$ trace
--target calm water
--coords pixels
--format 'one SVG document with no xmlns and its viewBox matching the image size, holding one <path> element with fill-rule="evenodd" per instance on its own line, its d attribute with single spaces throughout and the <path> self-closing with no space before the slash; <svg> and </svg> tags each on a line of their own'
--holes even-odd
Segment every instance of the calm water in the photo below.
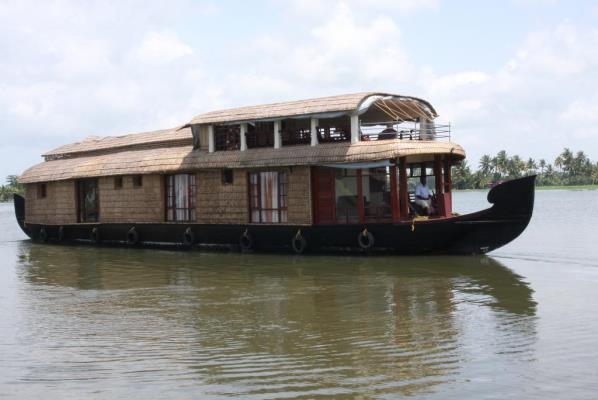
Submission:
<svg viewBox="0 0 598 400">
<path fill-rule="evenodd" d="M 596 399 L 598 390 L 598 191 L 539 191 L 534 219 L 526 232 L 512 244 L 485 257 L 347 257 L 260 255 L 115 249 L 42 245 L 25 241 L 14 220 L 11 205 L 0 206 L 0 397 L 60 399 L 103 398 L 177 399 L 206 398 L 347 398 L 502 399 Z M 484 207 L 485 193 L 456 193 L 457 209 L 466 212 Z"/>
</svg>

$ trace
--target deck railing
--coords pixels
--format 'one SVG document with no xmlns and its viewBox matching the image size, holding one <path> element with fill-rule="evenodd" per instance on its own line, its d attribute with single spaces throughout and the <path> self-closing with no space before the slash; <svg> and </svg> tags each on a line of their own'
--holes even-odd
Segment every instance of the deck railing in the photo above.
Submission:
<svg viewBox="0 0 598 400">
<path fill-rule="evenodd" d="M 411 127 L 401 124 L 394 124 L 391 129 L 386 123 L 362 123 L 360 126 L 361 140 L 367 141 L 372 140 L 398 139 L 405 140 L 426 140 L 451 139 L 451 124 L 426 124 L 423 128 L 418 124 Z"/>
</svg>

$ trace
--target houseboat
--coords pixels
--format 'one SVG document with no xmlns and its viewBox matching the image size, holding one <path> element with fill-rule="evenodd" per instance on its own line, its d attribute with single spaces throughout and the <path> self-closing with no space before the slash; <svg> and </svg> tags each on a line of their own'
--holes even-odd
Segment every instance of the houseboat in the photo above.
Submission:
<svg viewBox="0 0 598 400">
<path fill-rule="evenodd" d="M 103 138 L 93 137 L 43 153 L 44 161 L 26 170 L 19 178 L 25 186 L 25 196 L 15 196 L 15 210 L 18 223 L 29 237 L 40 242 L 138 245 L 176 245 L 185 249 L 206 245 L 234 246 L 244 251 L 333 251 L 392 252 L 400 254 L 482 254 L 497 248 L 516 238 L 526 227 L 533 213 L 535 176 L 500 183 L 488 192 L 489 208 L 464 216 L 452 212 L 451 167 L 466 158 L 463 148 L 451 140 L 450 126 L 436 123 L 437 112 L 429 102 L 416 97 L 370 92 L 231 109 L 201 114 L 173 129 Z"/>
</svg>

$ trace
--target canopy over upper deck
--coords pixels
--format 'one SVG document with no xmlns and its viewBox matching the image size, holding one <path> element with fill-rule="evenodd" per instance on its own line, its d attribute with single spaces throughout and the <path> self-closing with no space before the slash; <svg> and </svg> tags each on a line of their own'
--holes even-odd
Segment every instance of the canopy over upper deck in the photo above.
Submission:
<svg viewBox="0 0 598 400">
<path fill-rule="evenodd" d="M 430 103 L 419 98 L 378 92 L 363 92 L 359 93 L 333 96 L 312 99 L 275 103 L 263 105 L 235 108 L 210 112 L 197 115 L 190 121 L 188 125 L 203 124 L 229 124 L 256 121 L 270 121 L 287 118 L 317 118 L 332 117 L 344 115 L 359 115 L 360 120 L 366 123 L 379 122 L 388 120 L 413 121 L 423 118 L 431 120 L 437 117 L 437 113 Z"/>
</svg>

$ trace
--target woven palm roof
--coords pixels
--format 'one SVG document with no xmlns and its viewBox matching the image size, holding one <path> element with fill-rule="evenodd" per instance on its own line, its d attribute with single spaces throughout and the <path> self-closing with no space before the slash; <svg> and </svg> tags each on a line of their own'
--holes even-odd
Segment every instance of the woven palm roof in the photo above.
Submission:
<svg viewBox="0 0 598 400">
<path fill-rule="evenodd" d="M 458 158 L 462 158 L 466 156 L 460 145 L 451 142 L 431 141 L 392 140 L 365 141 L 352 144 L 348 142 L 321 144 L 317 146 L 300 145 L 283 147 L 279 149 L 269 148 L 260 148 L 249 151 L 226 151 L 210 153 L 200 150 L 193 150 L 191 145 L 159 148 L 143 148 L 61 159 L 43 162 L 28 169 L 20 176 L 20 182 L 25 183 L 43 182 L 94 177 L 135 174 L 173 173 L 179 171 L 190 171 L 213 168 L 249 168 L 312 165 L 336 163 L 376 161 L 408 156 L 439 154 L 452 154 Z"/>
<path fill-rule="evenodd" d="M 78 142 L 67 144 L 47 152 L 42 155 L 47 159 L 52 159 L 78 156 L 90 153 L 106 151 L 121 151 L 130 148 L 147 147 L 159 147 L 188 144 L 192 142 L 191 128 L 182 128 L 178 127 L 176 128 L 117 136 L 99 137 L 90 137 Z"/>
<path fill-rule="evenodd" d="M 415 104 L 420 104 L 430 116 L 435 117 L 436 113 L 434 109 L 429 103 L 424 100 L 413 97 L 394 95 L 385 93 L 373 92 L 358 93 L 303 100 L 284 102 L 214 111 L 197 115 L 188 124 L 204 124 L 227 123 L 299 116 L 339 112 L 357 112 L 361 104 L 372 96 L 392 97 L 396 99 L 400 99 L 409 101 Z"/>
</svg>

